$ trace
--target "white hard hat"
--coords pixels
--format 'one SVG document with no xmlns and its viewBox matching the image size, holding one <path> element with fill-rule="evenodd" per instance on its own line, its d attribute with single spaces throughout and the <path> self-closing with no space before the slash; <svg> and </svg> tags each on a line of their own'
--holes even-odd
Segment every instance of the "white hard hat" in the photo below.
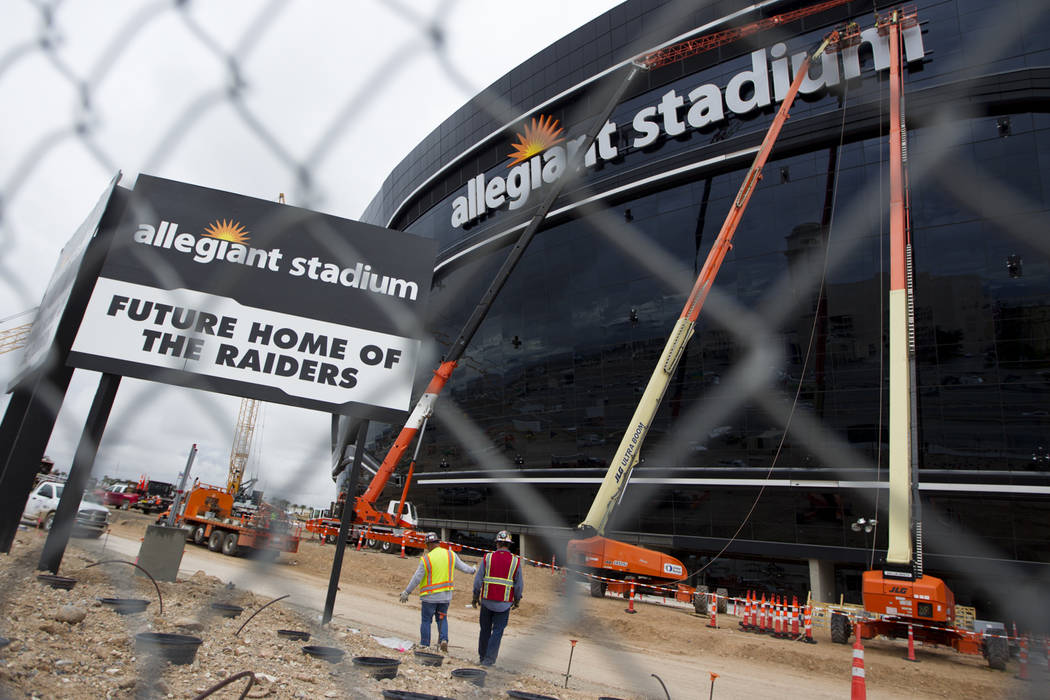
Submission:
<svg viewBox="0 0 1050 700">
<path fill-rule="evenodd" d="M 510 533 L 504 530 L 500 530 L 496 535 L 495 540 L 498 543 L 512 543 L 512 539 Z"/>
</svg>

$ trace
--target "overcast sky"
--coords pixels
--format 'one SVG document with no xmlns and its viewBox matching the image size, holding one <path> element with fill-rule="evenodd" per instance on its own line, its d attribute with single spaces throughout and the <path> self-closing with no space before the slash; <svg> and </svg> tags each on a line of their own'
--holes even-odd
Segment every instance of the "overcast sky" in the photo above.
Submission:
<svg viewBox="0 0 1050 700">
<path fill-rule="evenodd" d="M 358 218 L 387 175 L 409 150 L 474 94 L 547 45 L 618 3 L 613 0 L 536 1 L 527 5 L 479 0 L 437 2 L 432 0 L 293 2 L 238 0 L 188 3 L 184 12 L 173 3 L 144 0 L 6 0 L 0 38 L 0 280 L 0 331 L 31 320 L 31 316 L 10 317 L 38 305 L 60 250 L 118 169 L 124 173 L 121 185 L 131 188 L 140 172 L 265 199 L 285 193 L 289 203 L 348 218 Z M 194 442 L 201 449 L 192 474 L 209 483 L 225 483 L 239 402 L 237 398 L 126 379 L 122 382 L 93 474 L 174 480 Z M 257 472 L 267 493 L 276 494 L 293 473 L 298 478 L 283 494 L 293 502 L 323 507 L 333 498 L 328 456 L 329 416 L 320 413 L 265 403 L 257 425 L 249 472 Z M 77 370 L 47 452 L 61 469 L 68 470 L 99 375 Z M 5 387 L 14 370 L 16 353 L 0 354 L 0 379 Z M 307 193 L 296 183 L 295 166 L 307 165 L 314 187 Z M 443 30 L 444 52 L 434 51 L 432 20 Z M 50 26 L 46 28 L 39 5 L 55 5 Z M 228 97 L 237 84 L 237 102 Z"/>
</svg>

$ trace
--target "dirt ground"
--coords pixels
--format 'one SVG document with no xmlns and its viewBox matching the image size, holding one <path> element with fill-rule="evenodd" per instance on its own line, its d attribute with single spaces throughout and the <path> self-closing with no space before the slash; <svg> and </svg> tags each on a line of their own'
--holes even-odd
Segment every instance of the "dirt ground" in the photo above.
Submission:
<svg viewBox="0 0 1050 700">
<path fill-rule="evenodd" d="M 275 633 L 278 628 L 310 630 L 324 639 L 317 644 L 339 646 L 353 656 L 408 656 L 382 647 L 364 631 L 335 626 L 323 632 L 306 612 L 277 604 L 263 612 L 238 638 L 232 633 L 242 621 L 210 616 L 203 601 L 228 600 L 251 610 L 267 600 L 246 591 L 225 589 L 219 580 L 199 574 L 175 583 L 162 583 L 165 613 L 162 618 L 153 604 L 145 615 L 121 617 L 99 605 L 96 598 L 112 596 L 114 581 L 133 581 L 136 598 L 156 599 L 152 586 L 140 577 L 117 578 L 98 567 L 76 575 L 79 581 L 73 592 L 55 591 L 32 580 L 35 553 L 44 540 L 39 533 L 20 532 L 11 555 L 0 558 L 3 580 L 0 634 L 16 641 L 0 651 L 0 680 L 13 697 L 189 697 L 244 667 L 239 657 L 249 656 L 264 675 L 253 697 L 380 697 L 383 689 L 395 688 L 460 697 L 491 697 L 493 692 L 449 678 L 449 667 L 430 669 L 406 659 L 396 681 L 370 681 L 349 663 L 327 664 L 302 655 L 298 644 L 280 640 Z M 623 600 L 564 594 L 582 589 L 543 569 L 525 568 L 525 599 L 510 621 L 513 632 L 558 630 L 593 647 L 639 652 L 653 659 L 704 660 L 697 668 L 697 696 L 708 694 L 707 672 L 746 666 L 804 674 L 816 682 L 839 683 L 847 694 L 852 648 L 831 644 L 824 631 L 816 631 L 816 646 L 788 642 L 740 632 L 735 617 L 719 616 L 720 629 L 712 629 L 689 608 L 639 603 L 640 614 L 626 615 Z M 879 639 L 866 643 L 867 690 L 872 697 L 961 698 L 1050 697 L 1050 679 L 1042 668 L 1033 672 L 1038 683 L 1016 681 L 1016 660 L 1003 672 L 989 670 L 983 658 L 963 656 L 946 649 L 918 647 L 919 664 L 906 662 L 902 642 Z M 151 674 L 133 647 L 133 632 L 148 628 L 160 631 L 184 631 L 175 622 L 200 618 L 205 640 L 189 675 L 173 667 Z M 394 605 L 418 562 L 365 549 L 357 553 L 349 549 L 341 578 L 342 585 L 366 590 Z M 335 547 L 304 540 L 297 554 L 282 554 L 275 566 L 326 584 Z M 531 674 L 498 669 L 506 682 L 529 692 L 569 699 L 596 695 L 567 689 Z M 138 539 L 154 518 L 126 512 L 114 513 L 113 534 Z M 76 626 L 53 621 L 53 609 L 69 600 L 88 610 L 87 618 Z M 469 585 L 459 582 L 449 616 L 469 622 L 478 614 L 469 607 Z M 90 558 L 74 548 L 63 565 L 63 574 L 81 568 Z M 784 688 L 783 697 L 805 696 L 801 689 Z M 415 636 L 413 628 L 400 633 Z M 238 697 L 230 691 L 220 697 Z"/>
<path fill-rule="evenodd" d="M 110 565 L 85 568 L 95 560 L 81 549 L 84 543 L 74 539 L 64 559 L 61 574 L 77 579 L 73 590 L 54 589 L 36 580 L 35 566 L 44 540 L 43 532 L 19 532 L 10 555 L 0 557 L 0 636 L 10 641 L 0 649 L 0 698 L 195 698 L 242 670 L 252 670 L 256 676 L 248 698 L 377 698 L 392 689 L 460 698 L 491 697 L 486 690 L 450 676 L 450 670 L 463 664 L 426 667 L 411 653 L 401 653 L 382 645 L 366 630 L 332 624 L 322 629 L 314 615 L 276 602 L 249 621 L 248 616 L 270 600 L 198 572 L 173 583 L 159 582 L 160 594 L 145 577 L 135 575 L 134 568 Z M 137 647 L 134 635 L 146 631 L 193 635 L 203 640 L 191 665 L 176 665 L 160 662 Z M 495 669 L 488 671 L 488 681 L 538 695 L 551 695 L 559 691 L 552 683 Z M 279 629 L 311 632 L 310 644 L 344 650 L 345 660 L 331 664 L 302 653 L 304 642 L 287 640 L 276 635 Z M 396 679 L 372 679 L 351 661 L 354 657 L 398 658 L 401 662 Z M 122 616 L 100 601 L 104 598 L 129 598 L 149 601 L 146 612 Z M 248 682 L 245 677 L 214 693 L 216 698 L 238 698 Z M 239 605 L 245 612 L 233 619 L 220 616 L 211 607 L 212 602 Z M 558 697 L 578 699 L 592 696 L 561 690 Z"/>
</svg>

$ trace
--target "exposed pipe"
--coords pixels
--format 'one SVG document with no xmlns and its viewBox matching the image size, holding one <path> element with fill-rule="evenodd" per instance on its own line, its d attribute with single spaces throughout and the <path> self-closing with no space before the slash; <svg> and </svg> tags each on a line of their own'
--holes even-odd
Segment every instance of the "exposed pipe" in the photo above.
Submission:
<svg viewBox="0 0 1050 700">
<path fill-rule="evenodd" d="M 285 594 L 285 595 L 278 597 L 262 606 L 249 617 L 238 629 L 234 634 L 236 637 L 242 629 L 257 615 L 272 604 L 290 596 L 290 594 Z"/>
<path fill-rule="evenodd" d="M 111 563 L 121 563 L 130 565 L 142 571 L 152 582 L 157 592 L 159 604 L 159 614 L 163 616 L 163 602 L 161 592 L 159 586 L 154 578 L 146 569 L 135 563 L 124 560 L 106 560 L 98 562 L 83 567 L 82 571 L 99 565 Z"/>
<path fill-rule="evenodd" d="M 194 697 L 193 700 L 201 700 L 211 695 L 218 690 L 244 677 L 248 677 L 250 679 L 237 700 L 244 700 L 256 680 L 253 671 L 242 671 L 227 678 L 209 688 L 200 694 Z"/>
</svg>

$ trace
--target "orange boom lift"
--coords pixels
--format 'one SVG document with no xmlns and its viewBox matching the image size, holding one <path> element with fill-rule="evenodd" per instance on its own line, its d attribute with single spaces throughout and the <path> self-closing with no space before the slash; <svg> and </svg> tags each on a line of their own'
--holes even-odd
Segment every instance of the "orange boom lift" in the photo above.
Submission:
<svg viewBox="0 0 1050 700">
<path fill-rule="evenodd" d="M 622 497 L 633 469 L 638 463 L 642 445 L 690 338 L 703 305 L 725 257 L 732 246 L 732 239 L 761 176 L 761 172 L 788 116 L 812 61 L 836 44 L 840 35 L 837 30 L 830 33 L 798 69 L 787 93 L 765 136 L 674 327 L 586 517 L 576 528 L 582 538 L 569 541 L 567 549 L 570 563 L 597 576 L 614 579 L 613 584 L 592 579 L 591 594 L 600 597 L 607 590 L 622 593 L 625 585 L 615 579 L 635 581 L 653 586 L 669 584 L 676 586 L 675 598 L 685 601 L 692 600 L 695 589 L 682 583 L 688 575 L 681 562 L 671 556 L 604 537 L 612 514 Z"/>
<path fill-rule="evenodd" d="M 890 176 L 890 254 L 891 260 L 889 306 L 890 321 L 889 396 L 890 429 L 889 434 L 889 518 L 888 547 L 884 569 L 864 572 L 862 579 L 863 607 L 872 617 L 855 622 L 858 637 L 871 638 L 877 635 L 907 639 L 910 628 L 916 640 L 953 647 L 960 652 L 974 654 L 983 653 L 992 668 L 1004 669 L 1009 655 L 1007 640 L 1002 637 L 985 637 L 956 627 L 954 594 L 941 579 L 923 573 L 921 524 L 917 486 L 918 451 L 915 432 L 917 424 L 913 301 L 912 254 L 906 164 L 907 147 L 902 92 L 901 29 L 917 22 L 914 8 L 893 11 L 878 21 L 877 27 L 888 34 L 890 58 L 889 94 L 890 100 L 889 172 Z M 834 614 L 831 625 L 832 641 L 845 644 L 850 636 L 850 622 L 844 615 Z"/>
</svg>

